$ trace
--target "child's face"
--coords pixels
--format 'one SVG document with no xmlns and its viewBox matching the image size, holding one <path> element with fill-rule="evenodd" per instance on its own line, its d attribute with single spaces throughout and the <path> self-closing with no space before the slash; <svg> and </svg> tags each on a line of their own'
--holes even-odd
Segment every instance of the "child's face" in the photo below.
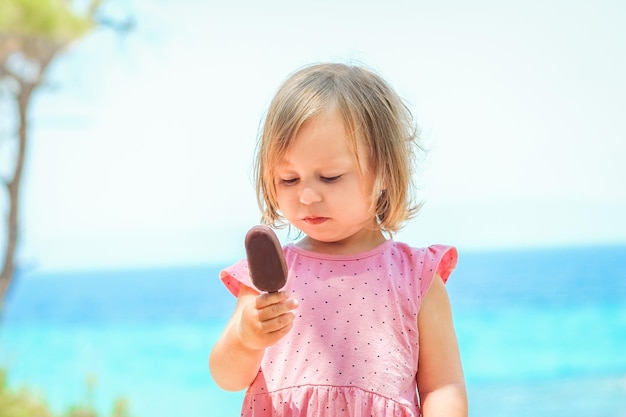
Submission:
<svg viewBox="0 0 626 417">
<path fill-rule="evenodd" d="M 357 158 L 351 146 L 341 118 L 335 111 L 321 114 L 303 124 L 287 152 L 283 161 L 276 168 L 274 178 L 279 209 L 288 221 L 306 234 L 313 245 L 322 245 L 332 242 L 337 250 L 337 244 L 343 245 L 343 250 L 358 249 L 369 245 L 363 240 L 374 239 L 378 245 L 381 234 L 377 229 L 375 216 L 371 210 L 371 195 L 374 179 L 368 167 L 369 157 L 363 149 L 359 149 Z M 357 247 L 352 244 L 359 241 Z"/>
</svg>

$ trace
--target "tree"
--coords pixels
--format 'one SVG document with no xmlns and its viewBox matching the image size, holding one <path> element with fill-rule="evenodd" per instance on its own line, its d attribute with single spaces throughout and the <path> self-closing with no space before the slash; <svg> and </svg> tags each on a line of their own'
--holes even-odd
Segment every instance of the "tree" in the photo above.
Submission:
<svg viewBox="0 0 626 417">
<path fill-rule="evenodd" d="M 14 154 L 8 159 L 14 161 L 7 178 L 0 178 L 5 187 L 7 204 L 6 221 L 6 242 L 3 256 L 0 256 L 0 306 L 14 274 L 16 254 L 19 232 L 20 187 L 23 175 L 25 157 L 28 149 L 29 129 L 29 107 L 33 95 L 42 84 L 49 65 L 64 50 L 99 24 L 96 14 L 103 0 L 88 0 L 84 2 L 74 2 L 70 0 L 0 0 L 0 104 L 7 103 L 7 108 L 0 107 L 0 120 L 9 116 L 14 116 L 15 131 L 7 137 L 15 141 Z"/>
<path fill-rule="evenodd" d="M 26 387 L 22 387 L 18 389 L 10 387 L 7 381 L 6 372 L 0 368 L 0 417 L 53 417 L 56 415 L 45 401 L 33 394 L 33 392 Z M 94 388 L 93 383 L 87 383 L 87 396 L 86 400 L 70 406 L 67 411 L 61 414 L 62 417 L 97 417 L 100 415 L 97 410 L 92 398 Z M 121 397 L 114 400 L 110 417 L 131 417 L 129 401 Z"/>
</svg>

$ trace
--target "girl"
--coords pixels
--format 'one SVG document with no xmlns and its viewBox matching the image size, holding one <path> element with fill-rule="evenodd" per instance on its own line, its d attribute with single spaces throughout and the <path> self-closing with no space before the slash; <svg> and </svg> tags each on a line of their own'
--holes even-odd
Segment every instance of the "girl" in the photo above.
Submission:
<svg viewBox="0 0 626 417">
<path fill-rule="evenodd" d="M 467 416 L 467 399 L 460 357 L 444 283 L 457 263 L 456 249 L 438 245 L 418 249 L 390 238 L 417 210 L 411 195 L 411 180 L 416 135 L 410 112 L 389 85 L 370 69 L 342 64 L 317 64 L 296 71 L 280 87 L 269 108 L 259 142 L 256 166 L 257 194 L 263 222 L 277 228 L 287 224 L 303 232 L 302 239 L 282 248 L 289 271 L 285 291 L 261 294 L 252 284 L 245 259 L 221 272 L 222 281 L 237 298 L 236 309 L 210 355 L 210 369 L 217 384 L 225 390 L 246 390 L 241 416 Z"/>
</svg>

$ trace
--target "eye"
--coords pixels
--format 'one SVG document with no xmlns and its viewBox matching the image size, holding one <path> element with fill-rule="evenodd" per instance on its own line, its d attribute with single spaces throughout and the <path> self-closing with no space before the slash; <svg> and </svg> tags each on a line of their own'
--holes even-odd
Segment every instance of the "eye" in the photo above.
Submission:
<svg viewBox="0 0 626 417">
<path fill-rule="evenodd" d="M 280 183 L 286 185 L 293 185 L 297 183 L 299 179 L 300 178 L 289 178 L 285 179 L 280 179 Z"/>
<path fill-rule="evenodd" d="M 336 175 L 338 176 L 327 177 L 321 176 L 320 179 L 324 182 L 329 183 L 333 183 L 338 181 L 342 176 L 343 175 Z"/>
</svg>

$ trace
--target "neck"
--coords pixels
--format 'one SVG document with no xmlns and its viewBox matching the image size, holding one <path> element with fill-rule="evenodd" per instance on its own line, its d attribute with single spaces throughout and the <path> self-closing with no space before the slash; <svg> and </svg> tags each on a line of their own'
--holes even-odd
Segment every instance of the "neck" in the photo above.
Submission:
<svg viewBox="0 0 626 417">
<path fill-rule="evenodd" d="M 329 242 L 316 240 L 308 236 L 296 243 L 296 246 L 309 251 L 320 253 L 344 255 L 364 252 L 374 248 L 386 241 L 386 239 L 380 230 L 362 229 L 361 231 L 342 240 Z"/>
</svg>

